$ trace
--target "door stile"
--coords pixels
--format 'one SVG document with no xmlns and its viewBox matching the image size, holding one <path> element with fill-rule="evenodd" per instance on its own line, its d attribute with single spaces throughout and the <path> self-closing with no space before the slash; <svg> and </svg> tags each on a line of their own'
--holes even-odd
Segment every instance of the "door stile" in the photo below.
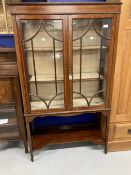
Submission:
<svg viewBox="0 0 131 175">
<path fill-rule="evenodd" d="M 69 90 L 68 90 L 69 88 L 68 81 L 69 83 L 68 78 L 68 21 L 67 16 L 63 16 L 63 42 L 64 40 L 63 47 L 63 62 L 64 78 L 64 96 L 65 108 L 66 112 L 69 108 L 68 102 L 69 96 Z"/>
<path fill-rule="evenodd" d="M 13 18 L 14 28 L 14 34 L 18 37 L 15 37 L 15 45 L 17 52 L 16 51 L 17 56 L 17 60 L 19 73 L 20 79 L 21 88 L 23 89 L 22 92 L 23 101 L 24 105 L 24 113 L 26 114 L 30 113 L 30 104 L 27 102 L 29 102 L 29 98 L 28 89 L 26 84 L 27 80 L 25 67 L 24 54 L 23 50 L 24 50 L 23 44 L 19 45 L 19 43 L 23 43 L 22 40 L 21 33 L 22 35 L 22 25 L 21 25 L 19 17 L 18 16 Z"/>
<path fill-rule="evenodd" d="M 109 60 L 108 67 L 108 74 L 107 89 L 108 89 L 107 96 L 106 106 L 107 106 L 111 107 L 112 97 L 113 86 L 114 78 L 115 67 L 116 57 L 116 52 L 117 52 L 116 48 L 118 37 L 118 29 L 119 19 L 119 15 L 117 16 L 118 15 L 114 15 L 112 19 L 112 31 L 111 35 L 112 37 L 110 43 L 109 51 L 108 60 Z M 117 36 L 116 34 L 117 32 Z"/>
<path fill-rule="evenodd" d="M 69 57 L 68 58 L 68 70 L 69 86 L 69 109 L 72 110 L 73 110 L 73 33 L 72 22 L 72 18 L 73 20 L 72 16 L 68 16 L 68 28 L 69 34 L 68 39 L 69 37 L 68 42 L 69 49 L 68 52 Z"/>
</svg>

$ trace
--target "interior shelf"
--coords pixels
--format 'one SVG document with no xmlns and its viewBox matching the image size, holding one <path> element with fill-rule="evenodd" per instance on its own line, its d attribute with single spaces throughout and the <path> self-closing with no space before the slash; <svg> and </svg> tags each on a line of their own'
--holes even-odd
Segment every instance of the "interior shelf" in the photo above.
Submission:
<svg viewBox="0 0 131 175">
<path fill-rule="evenodd" d="M 31 108 L 32 110 L 36 110 L 47 109 L 44 103 L 45 102 L 39 101 L 34 101 L 36 102 L 31 102 Z M 54 108 L 63 108 L 64 106 L 64 100 L 55 100 L 51 102 L 50 108 L 56 109 Z M 87 106 L 87 103 L 85 99 L 77 99 L 79 98 L 73 100 L 73 106 L 76 107 L 80 107 Z M 98 97 L 95 98 L 94 97 L 91 103 L 92 106 L 99 106 L 104 105 L 104 100 L 103 102 L 102 98 Z M 49 102 L 50 101 L 46 101 L 48 105 Z"/>
<path fill-rule="evenodd" d="M 88 50 L 101 49 L 101 46 L 95 45 L 90 45 L 88 46 L 82 46 L 82 50 Z M 73 46 L 73 52 L 75 50 L 79 50 L 81 48 L 78 46 Z M 103 46 L 102 45 L 102 49 L 107 49 L 109 47 Z"/>
<path fill-rule="evenodd" d="M 49 144 L 66 143 L 70 142 L 89 141 L 98 144 L 103 144 L 104 142 L 103 137 L 100 130 L 98 129 L 90 129 L 83 127 L 84 128 L 76 129 L 67 129 L 61 130 L 63 129 L 56 130 L 58 129 L 47 130 L 46 129 L 45 134 L 37 135 L 33 135 L 32 139 L 33 145 L 33 149 L 39 149 L 43 147 L 44 145 Z"/>
<path fill-rule="evenodd" d="M 42 82 L 55 81 L 55 75 L 49 74 L 47 75 L 38 75 L 36 79 L 37 79 L 37 82 Z M 87 73 L 82 73 L 81 76 L 82 80 L 90 79 L 94 79 L 94 80 L 99 78 L 99 73 L 97 72 L 91 72 Z M 79 80 L 80 78 L 80 74 L 78 73 L 74 73 L 73 76 L 73 80 Z M 57 75 L 57 81 L 62 81 L 64 79 L 63 75 Z M 30 81 L 31 82 L 35 82 L 35 76 L 31 76 Z M 101 75 L 100 74 L 100 79 L 104 79 L 105 78 Z"/>
<path fill-rule="evenodd" d="M 53 47 L 38 47 L 34 48 L 34 51 L 39 51 L 37 52 L 41 51 L 39 52 L 44 51 L 53 51 Z M 101 49 L 101 46 L 95 45 L 90 46 L 92 45 L 88 46 L 84 46 L 83 45 L 82 50 L 90 50 Z M 78 46 L 74 46 L 73 49 L 73 51 L 77 50 L 75 51 L 80 50 L 80 47 Z M 56 46 L 55 51 L 61 51 L 64 49 L 61 47 L 57 47 Z M 25 51 L 32 51 L 32 49 L 27 47 L 26 46 Z M 106 49 L 109 47 L 103 46 L 102 49 Z"/>
</svg>

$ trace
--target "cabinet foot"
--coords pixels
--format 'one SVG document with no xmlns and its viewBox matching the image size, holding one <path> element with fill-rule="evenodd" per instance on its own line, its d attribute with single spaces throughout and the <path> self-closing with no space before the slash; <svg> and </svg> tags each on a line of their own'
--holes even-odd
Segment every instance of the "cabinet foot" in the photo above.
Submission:
<svg viewBox="0 0 131 175">
<path fill-rule="evenodd" d="M 25 148 L 25 152 L 26 154 L 29 153 L 28 148 L 28 144 L 25 143 L 24 146 Z"/>
<path fill-rule="evenodd" d="M 105 146 L 104 151 L 105 154 L 107 154 L 107 146 Z"/>
<path fill-rule="evenodd" d="M 31 154 L 31 161 L 34 162 L 34 156 L 32 151 Z"/>
</svg>

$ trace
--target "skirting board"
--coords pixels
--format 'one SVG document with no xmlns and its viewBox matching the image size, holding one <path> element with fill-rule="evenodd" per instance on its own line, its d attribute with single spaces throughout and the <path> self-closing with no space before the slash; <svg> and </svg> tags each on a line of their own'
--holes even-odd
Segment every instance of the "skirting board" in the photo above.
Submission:
<svg viewBox="0 0 131 175">
<path fill-rule="evenodd" d="M 118 141 L 112 142 L 108 142 L 107 148 L 108 152 L 119 151 L 124 151 L 131 150 L 131 140 L 127 140 L 123 141 Z"/>
</svg>

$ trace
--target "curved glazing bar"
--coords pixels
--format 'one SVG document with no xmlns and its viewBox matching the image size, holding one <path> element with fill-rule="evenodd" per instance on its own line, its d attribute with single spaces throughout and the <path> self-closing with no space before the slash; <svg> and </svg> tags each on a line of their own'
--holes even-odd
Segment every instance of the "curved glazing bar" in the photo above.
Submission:
<svg viewBox="0 0 131 175">
<path fill-rule="evenodd" d="M 48 109 L 48 105 L 45 100 L 41 97 L 37 95 L 31 94 L 29 94 L 29 95 L 37 98 L 41 100 L 46 106 Z"/>
<path fill-rule="evenodd" d="M 48 104 L 48 110 L 53 100 L 55 100 L 55 98 L 61 95 L 64 95 L 64 93 L 60 93 L 56 95 L 50 100 L 50 102 Z"/>
<path fill-rule="evenodd" d="M 35 38 L 36 35 L 37 37 L 37 35 L 41 30 L 43 26 L 44 31 L 49 35 L 47 36 L 49 36 L 54 39 L 58 41 L 63 42 L 63 39 L 61 40 L 52 36 L 49 32 L 48 33 L 47 27 L 52 27 L 54 32 L 54 28 L 55 29 L 53 25 L 49 24 L 50 25 L 45 24 L 47 25 L 43 24 L 43 20 L 40 20 L 40 24 L 35 34 L 29 38 L 25 40 L 23 40 L 23 42 L 27 42 Z"/>
<path fill-rule="evenodd" d="M 112 39 L 110 38 L 105 37 L 101 34 L 100 34 L 96 27 L 96 25 L 94 21 L 94 19 L 90 19 L 90 22 L 88 26 L 83 26 L 88 28 L 87 29 L 84 33 L 85 34 L 83 34 L 79 37 L 74 39 L 74 35 L 73 37 L 73 41 L 74 41 L 78 40 L 82 38 L 88 33 L 92 26 L 94 29 L 94 30 L 98 36 L 104 39 L 108 40 Z"/>
<path fill-rule="evenodd" d="M 84 32 L 84 34 L 82 34 L 82 36 L 80 36 L 80 37 L 76 38 L 75 39 L 73 38 L 73 41 L 75 41 L 80 39 L 83 38 L 88 32 L 90 30 L 91 27 L 93 22 L 93 19 L 92 20 L 91 19 L 89 25 L 87 26 L 87 30 Z M 73 37 L 74 37 L 74 36 Z"/>
<path fill-rule="evenodd" d="M 30 96 L 40 99 L 40 101 L 42 101 L 45 105 L 47 109 L 50 109 L 50 106 L 53 101 L 54 99 L 55 101 L 55 98 L 61 95 L 64 95 L 64 93 L 60 93 L 56 95 L 47 103 L 42 97 L 41 97 L 37 95 L 31 94 L 29 94 Z"/>
<path fill-rule="evenodd" d="M 88 106 L 89 106 L 89 102 L 86 96 L 85 96 L 81 93 L 72 91 L 74 92 L 72 93 L 82 96 L 86 101 Z"/>
<path fill-rule="evenodd" d="M 90 105 L 92 101 L 97 95 L 106 91 L 106 89 L 102 90 L 93 95 L 89 101 L 89 105 Z"/>
<path fill-rule="evenodd" d="M 98 32 L 95 26 L 94 22 L 93 20 L 92 25 L 97 35 L 102 38 L 106 40 L 111 40 L 111 38 L 109 38 L 105 37 Z"/>
</svg>

